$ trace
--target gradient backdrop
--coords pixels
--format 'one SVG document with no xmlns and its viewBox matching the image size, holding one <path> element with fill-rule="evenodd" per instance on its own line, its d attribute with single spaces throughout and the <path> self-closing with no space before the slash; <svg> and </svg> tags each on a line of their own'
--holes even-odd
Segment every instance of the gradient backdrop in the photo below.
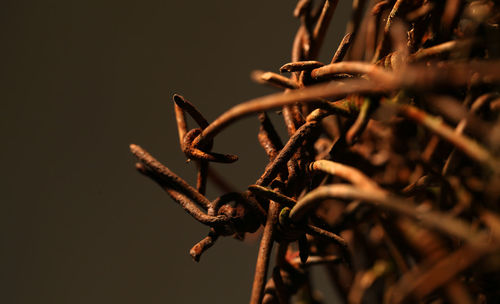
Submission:
<svg viewBox="0 0 500 304">
<path fill-rule="evenodd" d="M 133 158 L 128 151 L 129 142 L 140 144 L 175 172 L 192 183 L 195 179 L 194 165 L 187 163 L 179 148 L 171 95 L 178 92 L 197 105 L 210 121 L 234 104 L 275 91 L 250 82 L 249 74 L 253 69 L 276 70 L 289 60 L 292 41 L 300 22 L 291 16 L 296 1 L 191 1 L 147 0 L 141 1 L 49 0 L 41 1 L 1 0 L 0 5 L 0 58 L 1 152 L 2 159 L 0 217 L 0 303 L 246 303 L 249 298 L 258 241 L 239 242 L 231 238 L 223 238 L 196 263 L 191 260 L 189 249 L 207 234 L 208 229 L 183 212 L 158 186 L 135 171 Z M 214 151 L 239 155 L 240 161 L 231 165 L 215 165 L 238 189 L 243 190 L 258 178 L 268 160 L 257 142 L 258 119 L 247 118 L 221 133 L 216 139 Z M 351 1 L 340 1 L 320 57 L 325 62 L 329 61 L 345 29 L 345 21 L 349 16 Z M 211 186 L 207 195 L 212 199 L 220 194 Z M 315 278 L 324 279 L 320 272 Z"/>
</svg>

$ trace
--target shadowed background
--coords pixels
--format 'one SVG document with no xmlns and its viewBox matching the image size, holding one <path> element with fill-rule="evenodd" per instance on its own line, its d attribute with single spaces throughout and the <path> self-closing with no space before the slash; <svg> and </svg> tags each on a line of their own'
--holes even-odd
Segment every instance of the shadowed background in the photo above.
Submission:
<svg viewBox="0 0 500 304">
<path fill-rule="evenodd" d="M 196 105 L 209 121 L 237 103 L 276 91 L 251 82 L 249 76 L 253 69 L 277 71 L 281 65 L 289 61 L 292 41 L 300 22 L 291 15 L 296 1 L 65 1 L 61 0 L 29 1 L 4 0 L 0 3 L 1 107 L 2 169 L 0 216 L 0 259 L 1 303 L 12 303 L 237 303 L 248 302 L 259 241 L 240 242 L 230 238 L 222 238 L 196 263 L 191 260 L 189 249 L 206 235 L 208 229 L 183 212 L 156 184 L 136 172 L 128 144 L 135 143 L 141 145 L 176 173 L 194 185 L 195 167 L 187 162 L 179 148 L 171 95 L 180 93 Z M 214 164 L 216 169 L 241 191 L 256 180 L 268 161 L 257 140 L 258 120 L 253 117 L 237 123 L 217 136 L 213 151 L 238 155 L 241 159 L 232 165 Z M 321 61 L 328 63 L 344 31 L 350 8 L 350 1 L 340 1 L 320 56 Z M 221 194 L 210 185 L 207 196 L 212 199 Z"/>
</svg>

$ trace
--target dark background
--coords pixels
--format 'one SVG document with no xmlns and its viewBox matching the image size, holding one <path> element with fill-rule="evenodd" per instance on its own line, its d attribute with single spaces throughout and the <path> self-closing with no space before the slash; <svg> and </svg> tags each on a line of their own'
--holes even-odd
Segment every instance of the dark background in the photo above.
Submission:
<svg viewBox="0 0 500 304">
<path fill-rule="evenodd" d="M 246 303 L 249 298 L 257 252 L 258 239 L 241 242 L 224 237 L 196 263 L 191 260 L 188 250 L 206 234 L 208 229 L 183 212 L 160 188 L 134 170 L 134 159 L 128 151 L 129 142 L 140 144 L 175 172 L 194 184 L 195 166 L 187 163 L 179 148 L 171 95 L 178 92 L 197 105 L 210 121 L 234 104 L 275 91 L 250 82 L 249 74 L 253 69 L 276 70 L 289 60 L 292 41 L 300 22 L 291 16 L 296 1 L 129 1 L 68 1 L 61 0 L 27 1 L 1 0 L 0 5 L 0 60 L 1 136 L 0 273 L 0 302 L 5 303 L 225 303 Z M 238 154 L 241 160 L 231 165 L 215 165 L 238 189 L 243 190 L 257 179 L 266 164 L 266 158 L 257 141 L 258 120 L 253 117 L 235 124 L 217 137 L 213 151 Z M 351 1 L 340 1 L 320 57 L 325 62 L 329 61 L 344 30 Z M 211 200 L 220 193 L 210 186 L 208 196 Z"/>
</svg>

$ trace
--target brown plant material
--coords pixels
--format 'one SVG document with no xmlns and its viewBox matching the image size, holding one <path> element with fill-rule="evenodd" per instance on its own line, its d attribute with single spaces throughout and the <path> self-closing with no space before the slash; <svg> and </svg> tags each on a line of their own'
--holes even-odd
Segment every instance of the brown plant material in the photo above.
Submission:
<svg viewBox="0 0 500 304">
<path fill-rule="evenodd" d="M 344 37 L 326 65 L 316 60 L 339 1 L 300 0 L 292 14 L 301 21 L 292 45 L 291 61 L 276 70 L 291 73 L 289 78 L 272 71 L 254 71 L 253 80 L 285 91 L 239 103 L 209 123 L 194 105 L 178 94 L 173 96 L 180 146 L 186 157 L 198 163 L 197 187 L 193 187 L 136 144 L 129 147 L 139 161 L 135 168 L 154 181 L 193 218 L 209 227 L 208 235 L 189 251 L 195 261 L 222 236 L 232 235 L 240 239 L 263 226 L 250 303 L 289 303 L 295 294 L 298 300 L 316 301 L 308 273 L 310 267 L 326 267 L 340 298 L 350 303 L 405 303 L 409 302 L 500 303 L 500 269 L 498 261 L 500 254 L 500 72 L 500 4 L 487 0 L 353 1 L 353 12 Z M 217 135 L 238 120 L 253 115 L 259 118 L 258 140 L 270 162 L 261 165 L 263 173 L 255 183 L 242 190 L 234 190 L 208 166 L 210 162 L 233 163 L 238 156 L 215 153 L 210 150 Z M 282 141 L 266 112 L 280 109 L 290 138 Z M 207 179 L 211 179 L 226 192 L 211 202 L 204 194 Z M 276 266 L 268 277 L 273 245 L 277 243 Z M 199 127 L 188 129 L 185 113 L 193 118 Z"/>
</svg>

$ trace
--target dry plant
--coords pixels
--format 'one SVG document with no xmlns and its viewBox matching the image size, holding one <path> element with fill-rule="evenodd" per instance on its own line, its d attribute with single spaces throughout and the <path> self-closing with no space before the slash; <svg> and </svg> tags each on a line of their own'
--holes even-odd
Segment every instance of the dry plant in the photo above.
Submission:
<svg viewBox="0 0 500 304">
<path fill-rule="evenodd" d="M 500 28 L 500 5 L 494 1 L 387 0 L 377 1 L 354 0 L 352 14 L 346 34 L 329 63 L 315 61 L 339 1 L 299 0 L 293 15 L 301 21 L 292 48 L 291 61 L 280 68 L 280 73 L 256 71 L 251 76 L 256 81 L 285 91 L 238 104 L 209 123 L 191 102 L 178 94 L 173 97 L 181 149 L 187 158 L 196 162 L 198 171 L 196 188 L 190 185 L 137 145 L 130 146 L 138 161 L 136 168 L 157 183 L 192 217 L 209 227 L 208 235 L 191 249 L 190 253 L 195 261 L 222 236 L 243 237 L 263 226 L 250 303 L 320 303 L 309 281 L 309 267 L 325 266 L 341 300 L 348 303 L 500 303 Z M 238 156 L 211 152 L 215 136 L 240 118 L 256 115 L 261 123 L 257 138 L 270 159 L 261 177 L 244 192 L 232 191 L 224 186 L 224 179 L 209 168 L 210 162 L 233 163 Z M 280 109 L 289 137 L 284 145 L 266 112 Z M 204 195 L 207 179 L 211 179 L 228 193 L 211 200 Z M 197 122 L 199 128 L 187 129 L 185 112 Z M 277 246 L 274 269 L 268 270 L 273 246 Z"/>
</svg>

